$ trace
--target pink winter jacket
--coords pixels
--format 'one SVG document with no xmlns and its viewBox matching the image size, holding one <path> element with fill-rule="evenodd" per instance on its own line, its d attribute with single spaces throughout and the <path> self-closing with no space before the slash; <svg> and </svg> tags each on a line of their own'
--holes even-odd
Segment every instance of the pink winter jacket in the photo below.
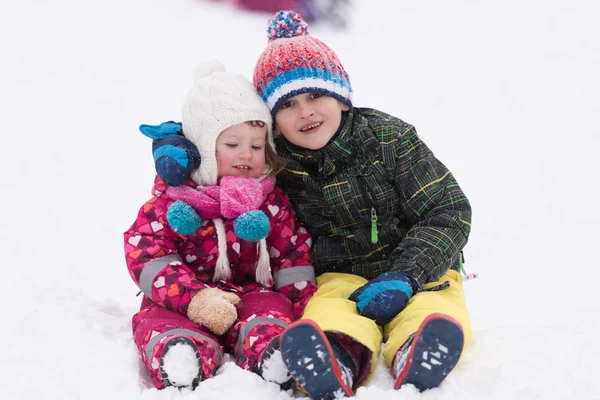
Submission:
<svg viewBox="0 0 600 400">
<path fill-rule="evenodd" d="M 145 301 L 150 300 L 166 308 L 186 315 L 191 298 L 200 290 L 207 287 L 219 287 L 224 290 L 242 294 L 262 289 L 255 279 L 255 270 L 259 255 L 258 243 L 245 241 L 235 236 L 232 219 L 223 219 L 226 233 L 227 253 L 231 266 L 231 277 L 227 282 L 221 281 L 215 284 L 212 279 L 218 253 L 218 245 L 215 226 L 212 220 L 204 221 L 196 234 L 184 236 L 177 233 L 170 227 L 166 217 L 167 209 L 175 201 L 166 194 L 167 186 L 157 175 L 153 189 L 154 196 L 142 206 L 134 223 L 124 234 L 125 256 L 130 275 L 146 297 Z M 281 189 L 275 188 L 268 196 L 260 208 L 270 220 L 270 230 L 266 239 L 269 252 L 275 290 L 283 294 L 291 300 L 295 317 L 300 318 L 308 301 L 316 290 L 314 270 L 310 260 L 311 238 L 306 228 L 296 218 L 288 198 Z M 188 186 L 194 186 L 190 180 Z"/>
</svg>

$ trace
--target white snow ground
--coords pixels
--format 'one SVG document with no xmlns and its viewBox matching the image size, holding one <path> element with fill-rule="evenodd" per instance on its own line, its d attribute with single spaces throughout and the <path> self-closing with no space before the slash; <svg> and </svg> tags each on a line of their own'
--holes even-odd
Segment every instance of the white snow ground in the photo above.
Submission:
<svg viewBox="0 0 600 400">
<path fill-rule="evenodd" d="M 326 26 L 312 26 L 312 33 L 334 47 L 350 74 L 355 91 L 354 104 L 385 110 L 415 125 L 423 139 L 450 168 L 471 200 L 474 212 L 472 236 L 466 250 L 467 271 L 480 273 L 480 279 L 465 283 L 475 340 L 465 357 L 441 388 L 419 394 L 410 386 L 395 392 L 383 364 L 369 386 L 358 390 L 357 400 L 417 399 L 600 399 L 600 304 L 597 293 L 600 194 L 596 156 L 600 149 L 600 29 L 600 5 L 595 1 L 416 1 L 356 0 L 350 13 L 351 27 L 342 33 Z M 96 2 L 3 0 L 0 9 L 0 110 L 2 130 L 0 229 L 3 281 L 0 293 L 0 342 L 4 345 L 0 358 L 0 399 L 129 399 L 291 399 L 289 395 L 230 363 L 193 393 L 147 389 L 142 385 L 137 352 L 131 340 L 130 319 L 140 300 L 125 267 L 121 236 L 149 194 L 154 174 L 149 140 L 136 131 L 139 124 L 178 120 L 181 101 L 191 83 L 191 72 L 197 63 L 217 57 L 229 68 L 251 77 L 254 62 L 266 44 L 265 25 L 270 15 L 245 13 L 223 4 L 189 0 L 107 0 Z"/>
</svg>

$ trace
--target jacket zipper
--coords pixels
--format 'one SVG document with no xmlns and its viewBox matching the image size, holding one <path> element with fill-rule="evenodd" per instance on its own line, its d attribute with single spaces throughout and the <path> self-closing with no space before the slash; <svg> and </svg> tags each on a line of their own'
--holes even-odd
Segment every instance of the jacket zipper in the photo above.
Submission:
<svg viewBox="0 0 600 400">
<path fill-rule="evenodd" d="M 375 208 L 373 206 L 371 209 L 371 240 L 374 245 L 378 242 L 378 236 L 377 223 L 378 219 Z"/>
<path fill-rule="evenodd" d="M 366 190 L 367 195 L 372 205 L 371 210 L 371 240 L 372 244 L 378 244 L 378 229 L 377 224 L 378 218 L 375 207 L 375 203 L 366 181 L 364 181 L 364 186 Z"/>
</svg>

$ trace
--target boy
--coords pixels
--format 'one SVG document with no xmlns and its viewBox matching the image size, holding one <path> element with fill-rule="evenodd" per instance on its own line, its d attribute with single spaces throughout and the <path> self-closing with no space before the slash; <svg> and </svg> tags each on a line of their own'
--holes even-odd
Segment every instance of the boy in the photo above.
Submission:
<svg viewBox="0 0 600 400">
<path fill-rule="evenodd" d="M 384 358 L 396 380 L 395 389 L 408 382 L 421 390 L 437 387 L 457 363 L 471 339 L 470 323 L 458 270 L 470 230 L 471 212 L 470 204 L 453 176 L 418 137 L 414 127 L 399 119 L 376 110 L 353 107 L 351 100 L 352 89 L 347 73 L 334 52 L 325 43 L 308 35 L 307 24 L 294 11 L 280 11 L 268 25 L 269 44 L 260 56 L 254 71 L 254 86 L 271 110 L 277 134 L 275 141 L 278 153 L 286 162 L 286 167 L 278 176 L 278 184 L 288 195 L 298 216 L 308 228 L 313 238 L 312 260 L 318 275 L 318 290 L 307 306 L 303 319 L 289 326 L 281 338 L 281 352 L 293 378 L 314 399 L 334 399 L 340 392 L 352 397 L 354 388 L 365 383 L 374 370 L 382 341 L 385 345 Z"/>
</svg>

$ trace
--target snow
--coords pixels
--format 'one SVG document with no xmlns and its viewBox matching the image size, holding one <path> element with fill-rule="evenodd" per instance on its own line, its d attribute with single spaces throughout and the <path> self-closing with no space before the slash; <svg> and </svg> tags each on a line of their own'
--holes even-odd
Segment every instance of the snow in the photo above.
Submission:
<svg viewBox="0 0 600 400">
<path fill-rule="evenodd" d="M 335 49 L 350 75 L 355 92 L 354 104 L 383 110 L 414 124 L 422 138 L 454 173 L 474 206 L 473 229 L 465 255 L 467 272 L 480 272 L 479 279 L 464 282 L 474 333 L 472 346 L 440 388 L 420 394 L 409 385 L 396 392 L 382 361 L 371 383 L 357 391 L 357 400 L 418 399 L 599 399 L 600 311 L 597 291 L 600 190 L 596 157 L 600 146 L 600 29 L 600 5 L 594 0 L 473 2 L 356 0 L 349 14 L 351 28 L 341 32 L 326 26 L 313 26 L 312 32 Z M 293 397 L 230 362 L 194 392 L 146 389 L 129 321 L 141 301 L 124 263 L 122 233 L 133 221 L 140 206 L 149 198 L 153 175 L 150 141 L 137 131 L 138 124 L 180 119 L 180 104 L 191 83 L 191 74 L 197 63 L 214 58 L 250 78 L 255 60 L 266 44 L 266 14 L 248 14 L 224 4 L 194 0 L 143 0 L 84 2 L 3 1 L 0 17 L 0 33 L 3 55 L 0 65 L 0 102 L 3 127 L 1 167 L 2 197 L 0 210 L 3 278 L 0 340 L 4 345 L 0 365 L 0 400 L 59 399 L 276 399 L 287 400 Z"/>
<path fill-rule="evenodd" d="M 198 376 L 200 366 L 194 348 L 188 344 L 178 343 L 168 349 L 168 350 L 164 356 L 162 369 L 167 375 L 170 382 L 175 386 L 181 387 L 184 386 L 190 386 L 195 378 Z"/>
<path fill-rule="evenodd" d="M 262 375 L 265 380 L 272 382 L 280 383 L 281 384 L 287 382 L 290 378 L 282 356 L 281 351 L 277 350 L 264 362 Z"/>
</svg>

